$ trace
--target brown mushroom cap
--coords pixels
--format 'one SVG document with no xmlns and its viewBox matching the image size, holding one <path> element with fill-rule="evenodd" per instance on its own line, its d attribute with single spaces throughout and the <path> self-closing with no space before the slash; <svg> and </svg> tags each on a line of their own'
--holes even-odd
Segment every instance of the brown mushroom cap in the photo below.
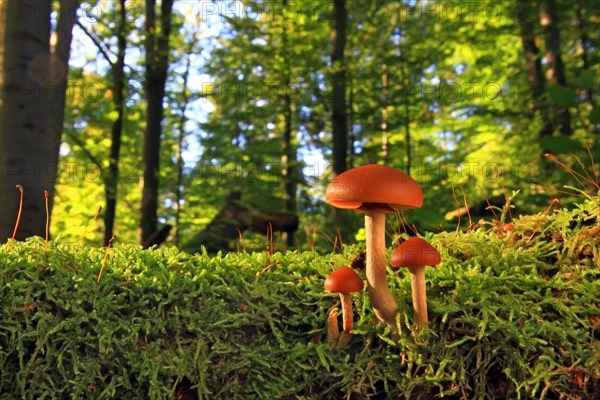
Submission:
<svg viewBox="0 0 600 400">
<path fill-rule="evenodd" d="M 396 247 L 391 256 L 390 263 L 392 267 L 412 267 L 431 266 L 439 264 L 441 261 L 441 257 L 436 248 L 423 239 L 418 237 L 414 237 L 405 241 Z"/>
<path fill-rule="evenodd" d="M 402 171 L 382 165 L 374 164 L 369 164 L 348 170 L 334 178 L 328 186 L 326 192 L 326 201 L 336 208 L 353 209 L 358 211 L 379 210 L 392 212 L 398 209 L 407 209 L 418 208 L 423 205 L 423 195 L 420 187 L 416 181 Z"/>
<path fill-rule="evenodd" d="M 326 290 L 337 293 L 346 293 L 357 292 L 363 290 L 364 284 L 362 280 L 352 268 L 345 266 L 341 266 L 329 275 L 326 279 L 324 285 Z"/>
</svg>

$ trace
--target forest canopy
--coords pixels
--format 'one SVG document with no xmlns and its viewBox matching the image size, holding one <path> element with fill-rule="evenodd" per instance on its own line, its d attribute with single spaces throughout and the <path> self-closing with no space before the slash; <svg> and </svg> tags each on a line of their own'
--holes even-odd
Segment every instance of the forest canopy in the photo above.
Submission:
<svg viewBox="0 0 600 400">
<path fill-rule="evenodd" d="M 2 88 L 0 129 L 0 240 L 46 234 L 46 212 L 51 213 L 50 234 L 66 242 L 108 243 L 115 234 L 120 242 L 161 243 L 197 251 L 215 235 L 233 231 L 234 240 L 221 246 L 233 250 L 234 243 L 264 248 L 264 234 L 269 230 L 281 247 L 331 249 L 337 234 L 346 242 L 361 240 L 360 217 L 334 211 L 324 200 L 325 187 L 337 173 L 367 163 L 385 164 L 410 174 L 423 187 L 424 208 L 399 216 L 388 229 L 400 231 L 405 224 L 421 232 L 453 229 L 465 226 L 510 201 L 516 213 L 539 212 L 555 197 L 567 205 L 583 193 L 597 194 L 600 156 L 600 110 L 598 99 L 600 8 L 591 0 L 511 0 L 466 2 L 432 1 L 234 1 L 148 0 L 142 1 L 0 0 L 0 84 Z M 14 233 L 15 220 L 22 210 L 21 228 Z"/>
</svg>

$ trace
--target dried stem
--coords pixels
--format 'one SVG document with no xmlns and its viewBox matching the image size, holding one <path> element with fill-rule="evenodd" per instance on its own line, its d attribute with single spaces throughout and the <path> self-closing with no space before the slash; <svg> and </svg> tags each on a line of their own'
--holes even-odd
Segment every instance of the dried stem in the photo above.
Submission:
<svg viewBox="0 0 600 400">
<path fill-rule="evenodd" d="M 580 180 L 582 179 L 587 182 L 594 186 L 598 189 L 600 189 L 600 185 L 592 179 L 588 177 L 584 176 L 571 168 L 561 161 L 555 156 L 547 152 L 544 156 L 557 164 L 562 167 L 570 174 L 574 177 L 576 181 L 580 184 L 583 189 L 587 186 Z"/>
<path fill-rule="evenodd" d="M 457 220 L 456 234 L 458 235 L 460 231 L 461 214 L 460 210 L 460 206 L 457 199 L 454 187 L 454 185 L 452 182 L 451 187 L 452 193 L 454 201 L 456 206 L 457 212 L 458 222 Z"/>
<path fill-rule="evenodd" d="M 98 275 L 97 280 L 98 285 L 99 283 L 104 269 L 108 260 L 108 258 L 109 252 L 116 238 L 114 234 L 109 241 L 106 250 L 105 255 L 102 262 L 101 268 Z"/>
<path fill-rule="evenodd" d="M 530 242 L 533 238 L 539 228 L 550 210 L 555 204 L 559 203 L 559 201 L 557 198 L 553 198 L 541 217 L 539 221 L 531 235 L 528 239 L 525 244 L 529 244 Z"/>
<path fill-rule="evenodd" d="M 44 190 L 45 206 L 46 217 L 45 232 L 45 237 L 46 249 L 48 244 L 49 236 L 49 224 L 50 220 L 49 205 L 49 192 L 46 190 Z"/>
<path fill-rule="evenodd" d="M 589 157 L 591 161 L 591 165 L 592 171 L 596 185 L 597 188 L 600 189 L 600 182 L 598 172 L 597 172 L 595 163 L 593 155 L 592 155 L 590 147 L 586 144 L 586 149 L 588 153 Z"/>
<path fill-rule="evenodd" d="M 16 188 L 20 191 L 20 195 L 19 208 L 15 225 L 12 236 L 13 241 L 14 240 L 16 236 L 22 213 L 23 204 L 24 190 L 22 186 L 18 184 L 17 183 Z"/>
<path fill-rule="evenodd" d="M 83 242 L 87 233 L 90 222 L 88 219 L 88 222 L 85 227 L 84 230 L 83 234 L 81 237 L 80 241 L 80 245 L 84 243 Z M 93 223 L 94 221 L 94 224 L 102 211 L 102 206 L 98 206 L 98 208 L 95 215 L 92 220 Z"/>
<path fill-rule="evenodd" d="M 459 185 L 459 187 L 462 193 L 463 197 L 464 204 L 466 212 L 468 216 L 469 221 L 468 230 L 469 232 L 472 231 L 473 224 L 472 219 L 467 201 L 466 195 L 462 186 L 463 185 Z"/>
</svg>

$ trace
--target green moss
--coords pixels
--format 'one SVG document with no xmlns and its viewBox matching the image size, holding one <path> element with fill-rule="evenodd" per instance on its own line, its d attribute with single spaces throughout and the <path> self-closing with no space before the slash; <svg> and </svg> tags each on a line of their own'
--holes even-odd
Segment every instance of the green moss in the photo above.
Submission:
<svg viewBox="0 0 600 400">
<path fill-rule="evenodd" d="M 487 223 L 468 233 L 443 233 L 426 237 L 442 252 L 443 264 L 427 271 L 430 332 L 421 334 L 413 332 L 409 281 L 406 272 L 388 270 L 391 290 L 399 300 L 400 337 L 395 339 L 371 313 L 366 292 L 355 296 L 355 332 L 349 347 L 334 351 L 324 342 L 326 311 L 339 302 L 337 297 L 323 291 L 323 280 L 337 265 L 349 264 L 361 249 L 347 246 L 344 254 L 319 255 L 313 252 L 264 253 L 234 253 L 223 256 L 191 255 L 172 249 L 142 250 L 135 246 L 117 244 L 109 253 L 100 283 L 96 283 L 106 250 L 52 242 L 47 247 L 40 238 L 0 245 L 0 399 L 153 399 L 178 398 L 225 399 L 285 399 L 450 398 L 559 398 L 582 399 L 600 396 L 600 199 L 588 197 L 572 210 L 562 210 L 516 219 L 510 234 Z M 538 224 L 538 232 L 527 242 Z"/>
</svg>

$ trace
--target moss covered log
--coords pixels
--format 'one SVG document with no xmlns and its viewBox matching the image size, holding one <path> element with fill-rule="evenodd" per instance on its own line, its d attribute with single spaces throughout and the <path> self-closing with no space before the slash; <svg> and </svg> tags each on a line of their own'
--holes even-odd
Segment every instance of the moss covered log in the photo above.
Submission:
<svg viewBox="0 0 600 400">
<path fill-rule="evenodd" d="M 558 210 L 543 218 L 540 214 L 516 219 L 508 231 L 499 222 L 479 224 L 472 232 L 431 234 L 427 239 L 442 252 L 442 265 L 427 271 L 430 331 L 420 333 L 413 327 L 409 274 L 388 269 L 390 289 L 399 302 L 399 337 L 394 336 L 373 315 L 365 292 L 354 296 L 355 327 L 350 345 L 333 351 L 325 341 L 327 311 L 340 303 L 338 297 L 323 290 L 323 279 L 338 265 L 350 265 L 361 249 L 347 246 L 344 254 L 320 255 L 314 252 L 260 253 L 234 253 L 212 257 L 205 254 L 190 255 L 173 249 L 142 250 L 138 247 L 118 244 L 109 251 L 101 278 L 97 280 L 107 250 L 36 239 L 0 245 L 0 399 L 354 399 L 423 398 L 468 399 L 519 398 L 577 399 L 600 398 L 600 201 L 589 197 L 573 210 Z"/>
</svg>

